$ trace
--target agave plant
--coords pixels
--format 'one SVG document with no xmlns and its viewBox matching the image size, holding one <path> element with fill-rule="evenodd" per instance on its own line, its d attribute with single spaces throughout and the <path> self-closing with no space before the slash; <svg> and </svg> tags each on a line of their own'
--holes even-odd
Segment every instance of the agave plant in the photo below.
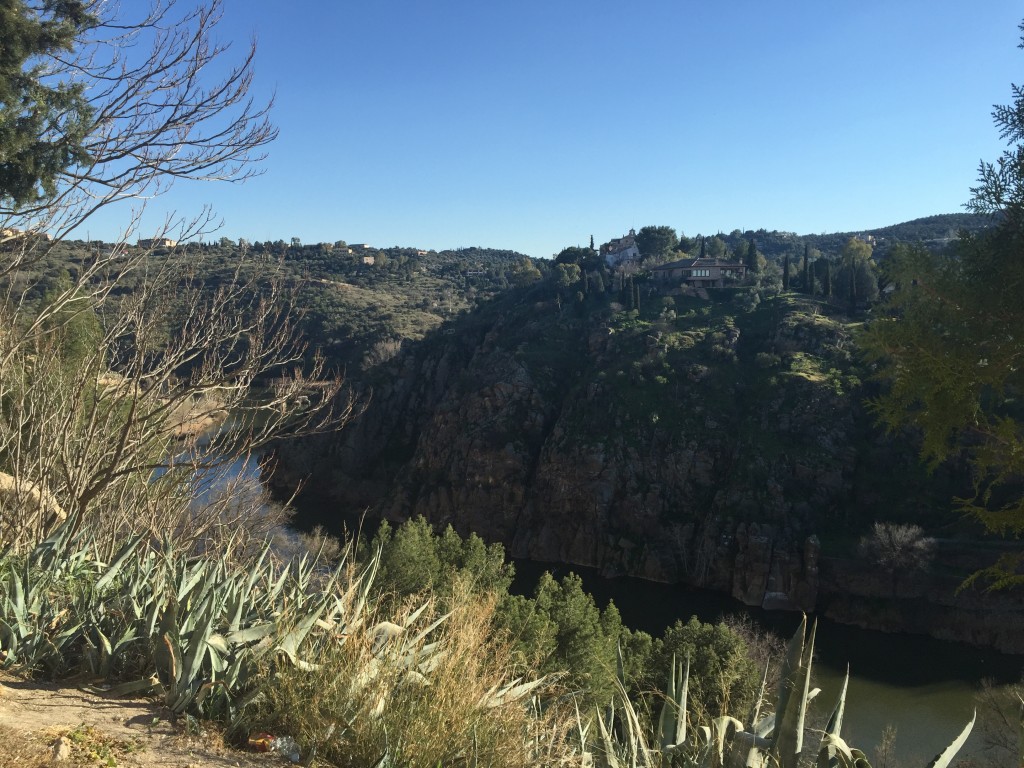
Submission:
<svg viewBox="0 0 1024 768">
<path fill-rule="evenodd" d="M 620 681 L 618 688 L 619 705 L 596 717 L 601 741 L 590 746 L 589 757 L 598 768 L 646 768 L 650 766 L 680 766 L 687 768 L 797 768 L 804 751 L 804 736 L 807 707 L 820 691 L 810 687 L 812 662 L 816 625 L 807 633 L 807 620 L 805 615 L 800 626 L 789 643 L 783 664 L 774 712 L 760 716 L 761 697 L 756 701 L 746 726 L 740 719 L 725 715 L 688 731 L 686 723 L 686 703 L 689 680 L 689 663 L 677 666 L 673 658 L 664 702 L 653 741 L 647 738 L 639 718 Z M 848 671 L 835 706 L 820 740 L 815 763 L 816 768 L 872 768 L 864 753 L 846 743 L 841 734 L 849 675 Z M 947 768 L 968 738 L 975 721 L 974 716 L 952 743 L 929 763 L 927 768 Z M 590 728 L 581 724 L 579 733 L 585 745 Z M 763 695 L 768 671 L 760 689 Z"/>
<path fill-rule="evenodd" d="M 251 567 L 181 552 L 168 537 L 155 549 L 136 538 L 125 543 L 108 564 L 100 561 L 88 528 L 79 531 L 71 519 L 25 556 L 0 555 L 0 664 L 31 669 L 47 667 L 54 671 L 77 664 L 105 679 L 116 667 L 122 675 L 134 671 L 136 678 L 111 690 L 121 694 L 160 686 L 171 712 L 234 718 L 254 693 L 251 683 L 260 658 L 274 653 L 298 666 L 309 665 L 302 657 L 302 647 L 314 630 L 342 638 L 361 623 L 378 560 L 375 556 L 361 572 L 348 574 L 346 557 L 330 572 L 317 557 L 304 556 L 282 567 L 273 561 L 268 543 Z"/>
</svg>

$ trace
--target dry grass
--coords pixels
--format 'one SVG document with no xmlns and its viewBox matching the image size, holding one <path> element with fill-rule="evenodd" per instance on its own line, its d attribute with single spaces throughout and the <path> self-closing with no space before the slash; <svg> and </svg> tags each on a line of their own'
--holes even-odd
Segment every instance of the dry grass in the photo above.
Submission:
<svg viewBox="0 0 1024 768">
<path fill-rule="evenodd" d="M 3 746 L 0 756 L 0 767 L 5 768 L 44 768 L 48 768 L 53 765 L 51 760 L 52 752 L 50 745 L 38 736 L 22 732 L 0 724 L 0 742 Z"/>
<path fill-rule="evenodd" d="M 306 757 L 312 750 L 320 763 L 349 766 L 378 766 L 386 754 L 388 765 L 435 766 L 487 765 L 496 768 L 521 766 L 568 765 L 575 763 L 566 744 L 572 721 L 562 712 L 535 713 L 529 697 L 493 706 L 495 692 L 518 678 L 511 645 L 492 628 L 493 600 L 473 596 L 461 589 L 450 604 L 455 606 L 450 616 L 425 638 L 417 635 L 437 619 L 434 602 L 406 629 L 401 615 L 392 623 L 371 618 L 361 628 L 321 653 L 316 672 L 279 667 L 268 681 L 254 727 L 297 739 Z"/>
</svg>

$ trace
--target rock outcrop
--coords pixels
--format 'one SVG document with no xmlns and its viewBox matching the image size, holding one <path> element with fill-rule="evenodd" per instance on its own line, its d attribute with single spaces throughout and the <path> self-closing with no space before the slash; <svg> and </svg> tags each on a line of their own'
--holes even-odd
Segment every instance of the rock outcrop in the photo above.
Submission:
<svg viewBox="0 0 1024 768">
<path fill-rule="evenodd" d="M 605 573 L 711 588 L 764 608 L 810 611 L 821 605 L 823 552 L 817 534 L 842 530 L 885 515 L 886 505 L 925 504 L 922 493 L 911 501 L 913 452 L 877 437 L 856 393 L 860 385 L 850 361 L 850 337 L 842 321 L 822 314 L 817 304 L 782 298 L 747 315 L 718 307 L 710 318 L 698 298 L 679 297 L 699 307 L 691 322 L 665 315 L 656 323 L 623 322 L 604 315 L 567 318 L 554 302 L 539 301 L 477 313 L 396 358 L 380 370 L 364 415 L 340 437 L 283 447 L 275 482 L 287 490 L 306 482 L 308 522 L 335 526 L 364 512 L 396 521 L 416 516 L 503 543 L 513 557 L 594 567 Z M 841 605 L 830 586 L 831 606 Z M 887 498 L 892 487 L 904 495 Z"/>
</svg>

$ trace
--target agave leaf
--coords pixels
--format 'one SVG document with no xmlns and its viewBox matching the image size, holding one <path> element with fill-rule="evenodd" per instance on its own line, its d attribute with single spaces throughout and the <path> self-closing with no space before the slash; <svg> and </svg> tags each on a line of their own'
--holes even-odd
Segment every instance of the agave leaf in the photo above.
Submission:
<svg viewBox="0 0 1024 768">
<path fill-rule="evenodd" d="M 849 679 L 849 665 L 847 665 L 845 676 L 837 702 L 836 706 L 829 720 L 825 730 L 826 734 L 830 734 L 838 737 L 840 734 L 844 713 L 846 697 Z"/>
<path fill-rule="evenodd" d="M 656 740 L 660 747 L 664 751 L 675 748 L 684 743 L 686 739 L 686 716 L 690 662 L 688 655 L 684 667 L 678 664 L 678 683 L 677 679 L 677 666 L 673 655 L 669 682 L 659 719 Z"/>
<path fill-rule="evenodd" d="M 848 768 L 853 765 L 854 758 L 849 746 L 838 734 L 826 731 L 822 738 L 816 763 L 817 768 Z"/>
<path fill-rule="evenodd" d="M 135 552 L 138 545 L 142 539 L 141 535 L 131 536 L 121 549 L 97 581 L 94 588 L 98 592 L 102 592 L 118 574 L 122 571 L 125 564 L 128 560 Z"/>
<path fill-rule="evenodd" d="M 148 677 L 115 685 L 102 691 L 94 691 L 106 696 L 116 697 L 125 696 L 151 690 L 160 686 L 160 680 L 155 674 Z"/>
<path fill-rule="evenodd" d="M 231 632 L 225 637 L 226 641 L 232 645 L 242 645 L 261 640 L 267 637 L 273 633 L 275 626 L 273 622 L 266 622 L 243 629 Z"/>
<path fill-rule="evenodd" d="M 409 643 L 409 645 L 415 646 L 427 637 L 435 629 L 443 623 L 451 616 L 451 611 L 441 616 L 416 635 Z"/>
<path fill-rule="evenodd" d="M 616 650 L 616 666 L 617 680 L 624 689 L 626 684 L 624 666 L 624 660 L 622 651 L 621 642 L 617 639 Z"/>
<path fill-rule="evenodd" d="M 816 630 L 816 622 L 812 627 L 809 639 L 805 646 L 803 635 L 806 625 L 805 615 L 790 644 L 783 677 L 780 683 L 780 694 L 773 738 L 773 752 L 781 768 L 796 768 L 802 749 L 803 731 L 807 703 L 811 697 L 809 687 L 813 649 Z"/>
<path fill-rule="evenodd" d="M 188 637 L 187 646 L 184 662 L 181 681 L 187 686 L 191 688 L 195 682 L 202 677 L 202 668 L 204 660 L 209 650 L 207 640 L 211 633 L 216 616 L 212 608 L 213 597 L 211 595 L 205 600 L 201 609 L 196 612 L 200 618 L 200 622 Z"/>
<path fill-rule="evenodd" d="M 602 740 L 603 748 L 603 756 L 605 764 L 608 768 L 622 768 L 617 757 L 614 743 L 608 729 L 605 724 L 600 712 L 597 712 L 597 720 Z"/>
<path fill-rule="evenodd" d="M 192 592 L 200 582 L 204 575 L 207 568 L 206 561 L 197 561 L 190 575 L 187 569 L 183 575 L 184 580 L 178 589 L 176 597 L 178 603 L 182 604 L 186 603 Z"/>
<path fill-rule="evenodd" d="M 107 676 L 113 651 L 112 646 L 110 641 L 98 626 L 93 629 L 100 640 L 99 651 L 99 660 L 98 671 L 103 677 Z"/>
<path fill-rule="evenodd" d="M 169 633 L 162 634 L 162 644 L 156 646 L 165 650 L 166 666 L 163 673 L 166 679 L 167 695 L 167 700 L 173 700 L 177 695 L 182 666 L 181 651 L 176 641 Z"/>
<path fill-rule="evenodd" d="M 959 735 L 943 752 L 938 755 L 928 764 L 927 768 L 947 768 L 967 739 L 970 734 L 976 719 L 976 710 L 975 710 L 970 721 Z"/>
<path fill-rule="evenodd" d="M 327 601 L 322 601 L 315 610 L 310 612 L 279 640 L 276 647 L 294 663 L 296 662 L 299 647 L 306 638 L 327 605 Z"/>
<path fill-rule="evenodd" d="M 761 684 L 756 698 L 747 721 L 755 728 L 756 734 L 756 725 L 760 718 L 760 712 L 764 699 L 770 663 L 766 662 Z"/>
<path fill-rule="evenodd" d="M 515 702 L 530 694 L 539 687 L 547 682 L 547 676 L 524 682 L 514 681 L 497 691 L 485 696 L 481 703 L 488 708 L 492 708 L 504 705 L 511 702 Z"/>
<path fill-rule="evenodd" d="M 742 722 L 735 718 L 726 715 L 714 719 L 712 722 L 712 729 L 714 733 L 715 745 L 715 750 L 717 757 L 716 765 L 721 766 L 724 762 L 726 742 L 731 740 L 736 733 L 743 730 L 743 726 Z"/>
<path fill-rule="evenodd" d="M 677 710 L 678 714 L 675 735 L 675 744 L 683 744 L 686 742 L 686 724 L 688 700 L 688 691 L 690 671 L 690 658 L 688 653 L 677 702 Z"/>
<path fill-rule="evenodd" d="M 733 736 L 730 748 L 727 753 L 725 765 L 729 768 L 769 768 L 774 764 L 768 752 L 771 746 L 770 741 L 758 737 L 754 734 L 744 730 L 739 730 Z"/>
<path fill-rule="evenodd" d="M 673 652 L 670 668 L 669 680 L 659 718 L 656 736 L 656 741 L 663 751 L 674 743 L 672 738 L 667 734 L 670 729 L 675 731 L 673 719 L 679 715 L 673 710 L 676 694 L 676 658 Z"/>
</svg>

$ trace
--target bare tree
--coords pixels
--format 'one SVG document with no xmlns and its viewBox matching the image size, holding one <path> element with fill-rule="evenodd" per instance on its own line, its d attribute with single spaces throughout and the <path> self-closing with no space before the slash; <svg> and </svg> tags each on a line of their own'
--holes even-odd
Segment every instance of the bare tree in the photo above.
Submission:
<svg viewBox="0 0 1024 768">
<path fill-rule="evenodd" d="M 925 536 L 923 531 L 918 525 L 883 522 L 875 522 L 870 533 L 862 537 L 859 546 L 860 554 L 890 573 L 924 570 L 929 567 L 934 556 L 936 542 L 933 538 Z"/>
<path fill-rule="evenodd" d="M 208 0 L 185 10 L 174 0 L 157 0 L 137 19 L 113 2 L 86 0 L 73 43 L 29 64 L 53 83 L 76 83 L 87 102 L 85 130 L 74 138 L 80 148 L 34 200 L 0 196 L 0 543 L 26 546 L 47 535 L 57 524 L 101 526 L 111 543 L 129 530 L 157 535 L 179 530 L 196 539 L 219 532 L 236 541 L 242 513 L 237 495 L 211 474 L 251 456 L 276 438 L 337 428 L 354 414 L 339 380 L 324 380 L 323 362 L 308 352 L 296 332 L 291 312 L 295 286 L 286 284 L 275 265 L 244 259 L 215 285 L 204 284 L 198 256 L 176 252 L 156 260 L 151 249 L 132 245 L 145 201 L 178 180 L 240 181 L 257 172 L 263 148 L 277 133 L 268 120 L 269 104 L 255 105 L 250 97 L 254 44 L 233 64 L 224 65 L 228 47 L 217 42 L 213 33 L 222 11 L 222 0 Z M 40 304 L 37 267 L 54 254 L 54 248 L 100 208 L 129 202 L 121 241 L 97 251 Z M 206 209 L 191 219 L 169 219 L 151 240 L 187 240 L 209 230 L 215 217 Z M 39 139 L 59 143 L 62 121 L 52 120 Z M 197 472 L 222 493 L 197 493 Z M 36 10 L 25 3 L 24 13 L 46 14 L 47 4 Z"/>
</svg>

